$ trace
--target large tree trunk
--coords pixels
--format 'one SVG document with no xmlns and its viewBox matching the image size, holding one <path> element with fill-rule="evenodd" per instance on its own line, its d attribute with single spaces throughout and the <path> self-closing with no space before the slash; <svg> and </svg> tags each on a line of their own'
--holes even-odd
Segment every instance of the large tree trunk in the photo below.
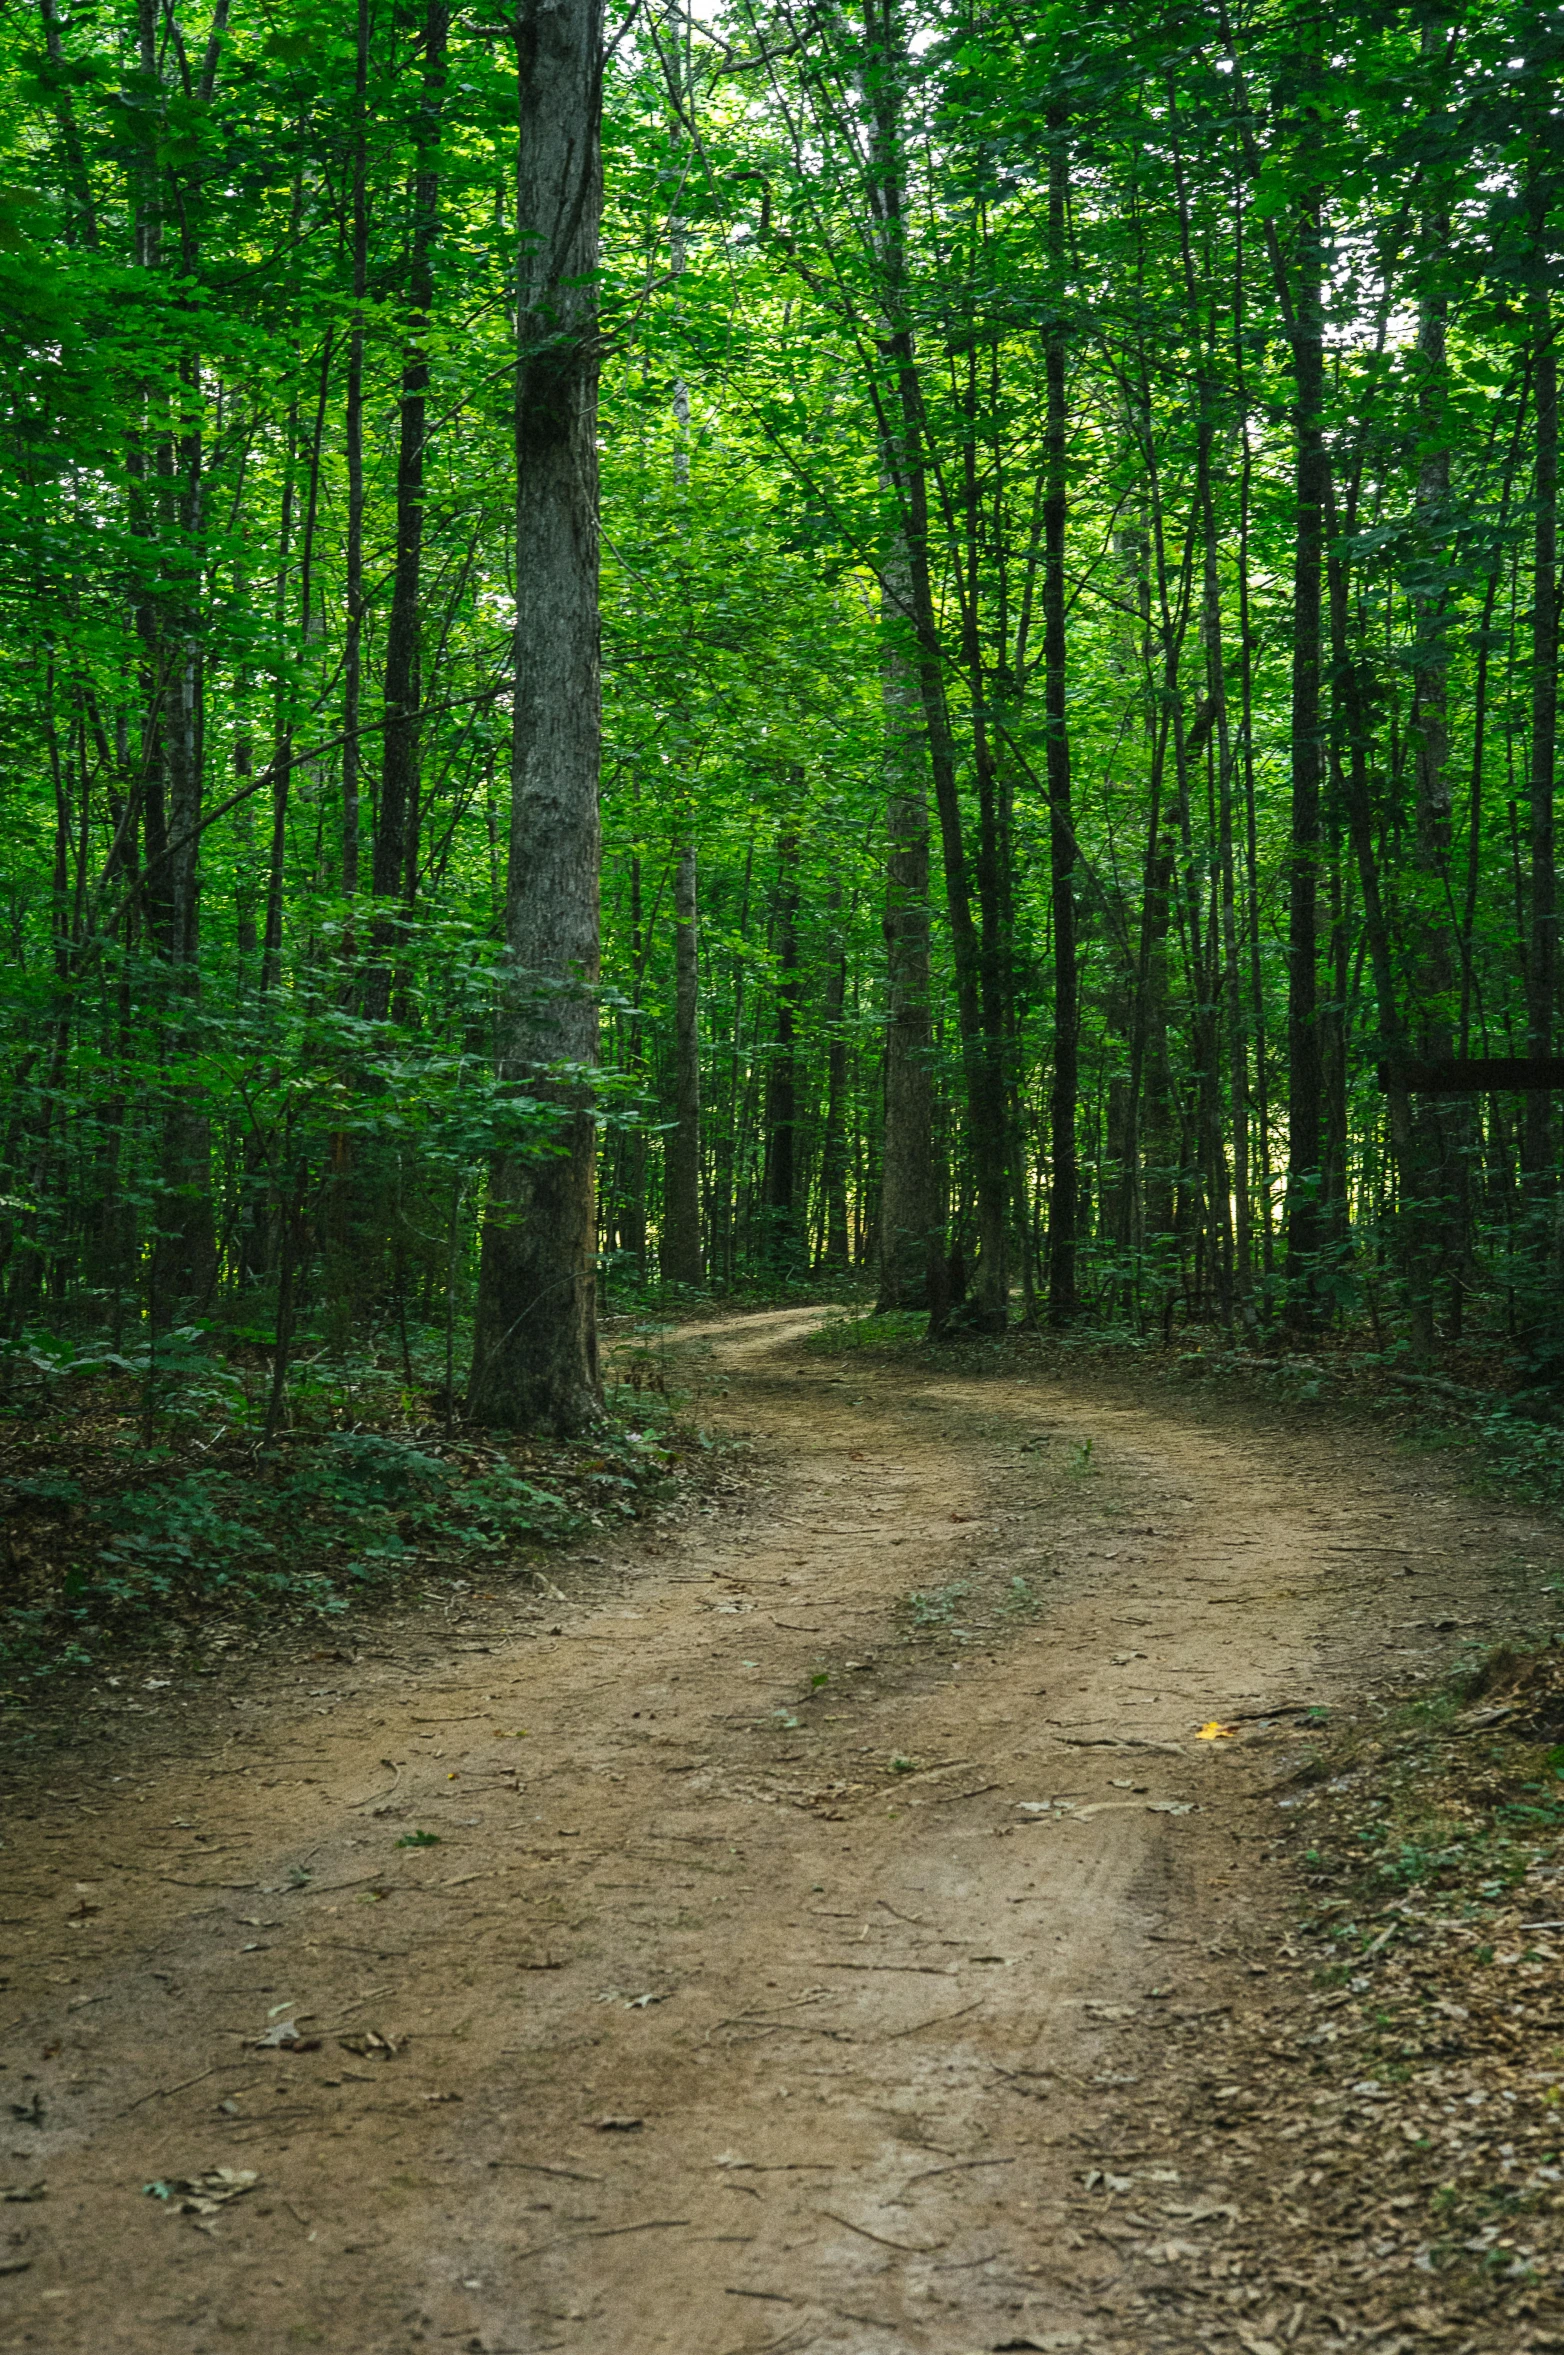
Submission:
<svg viewBox="0 0 1564 2355">
<path fill-rule="evenodd" d="M 663 1220 L 660 1253 L 663 1280 L 698 1287 L 703 1279 L 700 1222 L 701 1099 L 700 1095 L 697 858 L 694 841 L 687 838 L 676 850 L 674 866 L 675 972 L 674 1037 L 674 1122 L 665 1143 Z"/>
<path fill-rule="evenodd" d="M 516 435 L 516 672 L 506 945 L 497 1028 L 499 1071 L 515 1088 L 555 1108 L 554 1153 L 541 1156 L 512 1148 L 495 1157 L 485 1221 L 468 1411 L 479 1422 L 575 1432 L 600 1412 L 595 1316 L 594 1128 L 587 1071 L 597 1054 L 600 699 L 596 418 L 598 359 L 594 289 L 601 202 L 599 131 L 601 56 L 599 0 L 523 0 L 516 24 L 519 95 Z"/>
<path fill-rule="evenodd" d="M 904 646 L 912 593 L 899 540 L 888 561 L 881 601 L 881 692 L 885 737 L 888 833 L 884 917 L 887 1002 L 884 1073 L 884 1120 L 879 1218 L 879 1309 L 931 1310 L 941 1295 L 944 1261 L 933 1147 L 930 992 L 929 823 L 914 671 Z"/>
<path fill-rule="evenodd" d="M 1002 1038 L 987 1035 L 983 1006 L 983 947 L 974 917 L 956 751 L 947 693 L 930 543 L 928 440 L 922 386 L 905 297 L 904 220 L 900 168 L 899 84 L 906 67 L 904 41 L 894 0 L 874 0 L 868 14 L 869 50 L 876 67 L 866 89 L 872 126 L 869 192 L 883 276 L 879 307 L 888 324 L 881 346 L 894 389 L 895 432 L 888 452 L 901 514 L 917 670 L 940 833 L 968 1111 L 967 1141 L 973 1169 L 981 1253 L 977 1293 L 966 1320 L 980 1330 L 1003 1331 L 1008 1320 L 1008 1272 L 1010 1157 Z"/>
</svg>

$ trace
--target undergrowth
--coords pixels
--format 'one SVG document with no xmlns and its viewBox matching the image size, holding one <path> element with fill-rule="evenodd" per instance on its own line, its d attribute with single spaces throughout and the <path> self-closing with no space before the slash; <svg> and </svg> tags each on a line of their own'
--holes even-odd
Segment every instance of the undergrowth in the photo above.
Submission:
<svg viewBox="0 0 1564 2355">
<path fill-rule="evenodd" d="M 105 1352 L 47 1359 L 0 1405 L 0 1670 L 12 1694 L 60 1670 L 86 1668 L 116 1650 L 152 1643 L 201 1643 L 221 1628 L 283 1620 L 326 1620 L 396 1593 L 410 1575 L 460 1571 L 533 1576 L 544 1552 L 586 1532 L 622 1526 L 671 1501 L 713 1451 L 683 1417 L 683 1401 L 649 1348 L 618 1371 L 603 1422 L 580 1441 L 513 1440 L 463 1429 L 448 1402 L 407 1381 L 405 1366 L 317 1357 L 294 1387 L 289 1427 L 271 1447 L 262 1444 L 263 1388 L 250 1365 L 202 1348 L 192 1333 L 160 1349 L 159 1389 L 149 1408 L 146 1366 Z M 185 1361 L 184 1381 L 165 1369 Z"/>
<path fill-rule="evenodd" d="M 928 1320 L 926 1313 L 910 1311 L 861 1311 L 850 1308 L 836 1308 L 805 1338 L 803 1346 L 810 1354 L 831 1356 L 850 1351 L 864 1351 L 901 1356 L 921 1347 L 926 1339 Z"/>
</svg>

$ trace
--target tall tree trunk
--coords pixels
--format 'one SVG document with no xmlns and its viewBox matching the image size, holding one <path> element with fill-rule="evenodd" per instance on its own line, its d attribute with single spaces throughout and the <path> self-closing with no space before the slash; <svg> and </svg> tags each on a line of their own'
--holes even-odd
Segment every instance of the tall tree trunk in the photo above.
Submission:
<svg viewBox="0 0 1564 2355">
<path fill-rule="evenodd" d="M 155 594 L 156 738 L 148 801 L 148 886 L 155 912 L 154 932 L 164 963 L 165 1056 L 175 1065 L 191 1048 L 199 991 L 200 826 L 202 786 L 200 625 L 204 478 L 201 371 L 193 352 L 185 354 L 172 389 L 172 413 L 163 413 L 155 458 L 159 519 L 179 554 Z M 149 1279 L 155 1323 L 166 1325 L 207 1306 L 216 1279 L 217 1247 L 211 1188 L 211 1134 L 207 1104 L 199 1086 L 177 1077 L 169 1091 L 160 1142 L 160 1205 Z M 140 246 L 145 268 L 159 269 L 163 261 L 162 98 L 156 24 L 143 4 L 138 16 L 141 69 L 157 87 L 158 133 L 147 159 Z M 180 275 L 187 285 L 198 264 L 186 210 L 180 207 Z"/>
<path fill-rule="evenodd" d="M 1220 965 L 1228 1017 L 1228 1073 L 1232 1150 L 1233 1256 L 1231 1303 L 1246 1326 L 1254 1323 L 1248 1152 L 1247 1075 L 1243 983 L 1239 967 L 1234 839 L 1233 754 L 1227 705 L 1218 537 L 1211 456 L 1217 431 L 1219 390 L 1212 366 L 1214 352 L 1202 336 L 1190 212 L 1181 152 L 1174 150 L 1185 297 L 1195 352 L 1200 413 L 1197 431 L 1197 478 L 1202 564 L 1201 631 L 1206 668 L 1203 722 L 1215 759 L 1217 797 L 1217 880 L 1221 945 Z M 1225 1224 L 1226 1190 L 1219 1165 L 1222 1157 L 1219 1084 L 1216 1071 L 1217 1039 L 1212 1036 L 1208 1099 L 1214 1110 L 1211 1196 Z M 1218 1020 L 1219 991 L 1211 987 L 1213 1030 Z M 1170 119 L 1176 120 L 1176 85 L 1169 83 Z M 1214 949 L 1210 962 L 1213 980 L 1219 968 Z"/>
<path fill-rule="evenodd" d="M 1318 1013 L 1317 913 L 1322 767 L 1322 574 L 1327 457 L 1323 425 L 1324 385 L 1321 228 L 1318 198 L 1310 196 L 1301 211 L 1292 342 L 1296 435 L 1291 720 L 1291 841 L 1289 865 L 1288 974 L 1289 1149 L 1286 1222 L 1289 1322 L 1298 1330 L 1312 1330 L 1321 1316 L 1323 1073 Z"/>
<path fill-rule="evenodd" d="M 599 121 L 602 65 L 599 0 L 523 0 L 515 26 L 519 89 L 516 431 L 516 671 L 505 967 L 497 1019 L 498 1066 L 506 1081 L 555 1110 L 554 1153 L 542 1157 L 513 1147 L 495 1157 L 484 1228 L 468 1411 L 477 1422 L 575 1432 L 600 1412 L 595 1312 L 594 1128 L 587 1071 L 597 1057 L 600 706 L 596 414 L 598 359 L 595 287 L 601 202 Z"/>
<path fill-rule="evenodd" d="M 732 958 L 732 1013 L 727 1075 L 727 1115 L 719 1132 L 716 1159 L 711 1257 L 713 1276 L 730 1289 L 735 1278 L 738 1244 L 738 1193 L 742 1178 L 745 1088 L 741 1075 L 744 1047 L 745 985 L 748 967 L 743 951 L 736 950 Z M 753 817 L 746 847 L 735 939 L 741 944 L 747 939 L 754 865 L 755 829 Z"/>
<path fill-rule="evenodd" d="M 848 1056 L 844 1023 L 847 986 L 847 955 L 841 927 L 842 903 L 840 887 L 833 887 L 829 898 L 834 927 L 826 983 L 823 1021 L 826 1035 L 826 1094 L 820 1162 L 820 1266 L 835 1271 L 845 1271 L 850 1259 L 847 1206 L 847 1144 L 845 1124 Z"/>
<path fill-rule="evenodd" d="M 408 277 L 409 313 L 401 382 L 397 482 L 397 544 L 385 659 L 382 770 L 373 859 L 373 889 L 378 906 L 373 929 L 374 960 L 366 985 L 366 1012 L 382 1019 L 389 1006 L 394 925 L 387 904 L 410 897 L 409 879 L 416 860 L 420 722 L 421 589 L 429 359 L 427 340 L 433 297 L 433 257 L 439 217 L 439 158 L 449 22 L 447 0 L 427 0 L 423 38 L 423 88 L 416 119 L 417 158 Z"/>
<path fill-rule="evenodd" d="M 699 1041 L 699 991 L 697 881 L 697 855 L 694 840 L 688 836 L 676 849 L 674 863 L 674 1122 L 665 1142 L 663 1221 L 660 1254 L 663 1280 L 698 1288 L 703 1279 L 700 1220 L 701 1120 Z"/>
<path fill-rule="evenodd" d="M 365 315 L 368 279 L 367 101 L 371 0 L 357 0 L 352 185 L 352 312 L 349 334 L 345 414 L 347 499 L 344 593 L 346 620 L 343 655 L 341 877 L 343 895 L 351 900 L 358 892 L 361 842 L 361 763 L 360 724 L 362 687 L 364 478 L 363 409 Z"/>
<path fill-rule="evenodd" d="M 642 1285 L 647 1281 L 647 1130 L 640 1120 L 629 1133 L 625 1161 L 624 1198 L 619 1206 L 619 1247 L 633 1257 L 635 1280 Z M 638 1092 L 644 1097 L 648 1084 L 645 1022 L 641 1013 L 645 958 L 642 905 L 642 862 L 638 851 L 632 853 L 630 864 L 632 1002 L 628 1062 L 637 1079 Z"/>
<path fill-rule="evenodd" d="M 38 0 L 47 56 L 58 75 L 54 92 L 55 112 L 65 158 L 65 177 L 75 210 L 68 228 L 68 242 L 96 249 L 99 240 L 96 209 L 84 152 L 70 94 L 70 83 L 63 72 L 64 58 L 56 0 Z"/>
<path fill-rule="evenodd" d="M 881 310 L 889 326 L 882 340 L 896 413 L 895 431 L 885 436 L 901 511 L 918 678 L 940 834 L 968 1112 L 968 1143 L 977 1200 L 980 1258 L 978 1290 L 966 1318 L 980 1330 L 1003 1330 L 1008 1320 L 1008 1202 L 1010 1171 L 1002 1038 L 988 1038 L 982 1011 L 983 951 L 973 911 L 955 745 L 949 710 L 930 548 L 929 470 L 922 387 L 906 305 L 903 207 L 900 170 L 900 87 L 907 63 L 897 0 L 868 0 L 868 47 L 874 67 L 867 88 L 872 134 L 869 192 L 881 257 Z"/>
<path fill-rule="evenodd" d="M 1413 657 L 1411 744 L 1415 803 L 1413 921 L 1410 927 L 1409 1040 L 1414 1054 L 1433 1061 L 1453 1051 L 1456 950 L 1451 882 L 1452 794 L 1449 762 L 1447 597 L 1440 593 L 1412 599 L 1416 633 Z M 1413 1166 L 1408 1170 L 1402 1213 L 1419 1231 L 1408 1261 L 1413 1280 L 1408 1304 L 1413 1351 L 1421 1363 L 1430 1360 L 1436 1345 L 1433 1281 L 1441 1271 L 1459 1288 L 1463 1231 L 1464 1141 L 1471 1125 L 1469 1110 L 1426 1096 L 1411 1108 Z M 1447 367 L 1447 303 L 1441 290 L 1423 294 L 1418 329 L 1420 455 L 1416 498 L 1425 567 L 1446 551 L 1450 473 Z M 1446 216 L 1428 215 L 1423 222 L 1423 269 L 1440 271 L 1452 224 Z M 1423 54 L 1437 53 L 1442 35 L 1436 27 L 1424 26 Z"/>
<path fill-rule="evenodd" d="M 773 941 L 778 976 L 775 1039 L 767 1070 L 765 1102 L 765 1156 L 762 1193 L 762 1259 L 773 1271 L 796 1273 L 802 1244 L 797 1195 L 798 1165 L 798 1100 L 797 1036 L 802 990 L 797 931 L 799 896 L 797 871 L 798 837 L 788 832 L 779 839 Z"/>
<path fill-rule="evenodd" d="M 1536 451 L 1529 794 L 1530 836 L 1530 956 L 1527 969 L 1528 1053 L 1541 1060 L 1552 1053 L 1557 972 L 1557 889 L 1554 862 L 1554 811 L 1559 641 L 1557 569 L 1558 434 L 1558 381 L 1555 328 L 1546 291 L 1534 294 L 1531 300 Z M 1529 1189 L 1536 1200 L 1555 1191 L 1552 1159 L 1553 1097 L 1548 1091 L 1529 1091 L 1525 1111 L 1524 1153 Z"/>
<path fill-rule="evenodd" d="M 1063 300 L 1068 164 L 1064 110 L 1050 112 L 1049 249 L 1055 280 L 1055 318 L 1046 338 L 1046 486 L 1043 597 L 1045 665 L 1046 765 L 1049 807 L 1054 961 L 1053 1071 L 1051 1101 L 1052 1182 L 1049 1199 L 1048 1322 L 1055 1327 L 1068 1323 L 1078 1314 L 1077 1269 L 1079 1174 L 1076 1134 L 1078 1102 L 1078 994 L 1074 827 L 1066 701 L 1066 348 L 1059 307 Z"/>
<path fill-rule="evenodd" d="M 899 533 L 886 560 L 880 607 L 881 641 L 880 671 L 887 796 L 887 848 L 883 931 L 886 953 L 886 1003 L 882 1166 L 878 1223 L 880 1309 L 939 1310 L 945 1264 L 934 1163 L 931 1055 L 931 954 L 928 808 L 914 669 L 905 647 L 912 590 Z"/>
</svg>

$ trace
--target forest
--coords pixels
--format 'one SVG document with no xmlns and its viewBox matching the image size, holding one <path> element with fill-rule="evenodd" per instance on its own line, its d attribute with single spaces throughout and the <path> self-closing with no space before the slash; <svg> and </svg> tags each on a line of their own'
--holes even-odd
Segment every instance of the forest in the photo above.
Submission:
<svg viewBox="0 0 1564 2355">
<path fill-rule="evenodd" d="M 294 1368 L 389 1368 L 475 1426 L 579 1434 L 602 1412 L 596 1323 L 606 1309 L 820 1290 L 967 1335 L 1024 1324 L 1295 1347 L 1346 1334 L 1409 1368 L 1475 1363 L 1544 1397 L 1563 1364 L 1555 837 L 1562 14 L 1541 4 L 1110 0 L 1088 12 L 1002 0 L 649 0 L 603 22 L 592 1 L 212 0 L 16 1 L 3 12 L 0 1323 L 12 1393 L 106 1367 L 158 1398 L 242 1363 L 231 1412 L 270 1441 L 289 1423 Z"/>
</svg>

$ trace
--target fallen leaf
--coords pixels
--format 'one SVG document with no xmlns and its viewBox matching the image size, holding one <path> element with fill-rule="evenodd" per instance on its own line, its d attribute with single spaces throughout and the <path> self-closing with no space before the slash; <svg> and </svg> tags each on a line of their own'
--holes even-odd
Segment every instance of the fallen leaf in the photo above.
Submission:
<svg viewBox="0 0 1564 2355">
<path fill-rule="evenodd" d="M 337 2041 L 340 2048 L 360 2056 L 387 2059 L 394 2057 L 405 2048 L 406 2038 L 385 2036 L 375 2031 L 366 2031 L 353 2037 L 339 2037 Z"/>
<path fill-rule="evenodd" d="M 1204 1741 L 1212 1741 L 1235 1737 L 1238 1731 L 1237 1725 L 1213 1720 L 1198 1729 L 1195 1738 Z"/>
<path fill-rule="evenodd" d="M 292 2019 L 278 2022 L 254 2042 L 252 2049 L 265 2050 L 271 2049 L 306 2052 L 320 2049 L 322 2039 L 318 2036 L 302 2036 Z"/>
<path fill-rule="evenodd" d="M 157 2179 L 144 2184 L 144 2193 L 170 2204 L 175 2211 L 205 2217 L 217 2214 L 223 2207 L 252 2190 L 260 2183 L 260 2176 L 254 2171 L 220 2167 L 193 2178 Z"/>
</svg>

